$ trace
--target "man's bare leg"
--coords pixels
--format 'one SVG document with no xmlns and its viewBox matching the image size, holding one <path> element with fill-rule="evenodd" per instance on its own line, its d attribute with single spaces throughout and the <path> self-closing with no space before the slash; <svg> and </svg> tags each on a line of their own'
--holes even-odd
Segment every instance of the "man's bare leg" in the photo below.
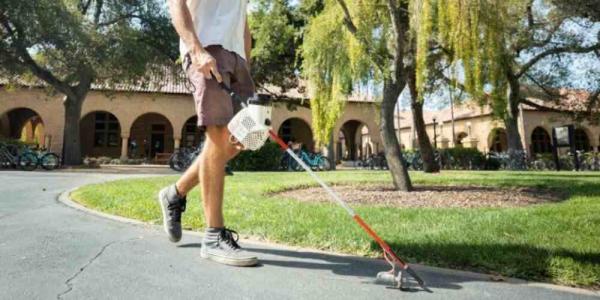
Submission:
<svg viewBox="0 0 600 300">
<path fill-rule="evenodd" d="M 236 156 L 239 151 L 236 147 L 229 142 L 229 132 L 224 126 L 209 126 L 206 131 L 207 137 L 203 151 L 200 156 L 199 175 L 202 187 L 202 191 L 204 210 L 207 226 L 202 243 L 201 252 L 201 257 L 209 259 L 225 264 L 237 266 L 249 266 L 256 265 L 258 261 L 255 255 L 242 251 L 240 247 L 237 243 L 237 239 L 234 232 L 224 226 L 223 214 L 222 210 L 225 172 L 224 169 L 227 162 L 232 158 Z"/>
<path fill-rule="evenodd" d="M 175 184 L 177 191 L 180 196 L 185 197 L 193 188 L 199 184 L 199 178 L 200 156 L 198 156 L 190 166 L 178 180 Z"/>
<path fill-rule="evenodd" d="M 206 223 L 208 227 L 217 228 L 222 228 L 224 224 L 222 209 L 225 172 L 225 166 L 229 160 L 237 155 L 238 151 L 229 141 L 229 132 L 225 126 L 208 126 L 206 132 L 206 141 L 202 152 L 198 160 L 199 162 L 198 178 L 202 186 L 202 196 Z"/>
</svg>

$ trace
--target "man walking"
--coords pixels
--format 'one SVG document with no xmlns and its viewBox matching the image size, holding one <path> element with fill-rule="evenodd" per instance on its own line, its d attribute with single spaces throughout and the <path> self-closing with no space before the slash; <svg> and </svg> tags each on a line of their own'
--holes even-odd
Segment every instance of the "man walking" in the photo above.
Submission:
<svg viewBox="0 0 600 300">
<path fill-rule="evenodd" d="M 200 155 L 176 183 L 161 190 L 158 197 L 162 210 L 165 230 L 172 242 L 178 242 L 182 236 L 181 215 L 186 209 L 186 194 L 195 186 L 200 183 L 207 228 L 202 242 L 201 256 L 225 264 L 239 266 L 257 265 L 257 257 L 241 250 L 237 242 L 237 233 L 225 227 L 222 212 L 225 170 L 226 163 L 238 154 L 239 150 L 229 142 L 229 133 L 226 126 L 235 113 L 234 106 L 230 97 L 220 87 L 218 82 L 222 82 L 244 97 L 251 97 L 254 92 L 254 85 L 251 78 L 247 61 L 250 55 L 251 41 L 246 19 L 247 0 L 168 0 L 172 22 L 181 39 L 180 47 L 184 68 L 193 87 L 193 94 L 199 126 L 205 131 L 206 139 L 203 149 Z"/>
</svg>

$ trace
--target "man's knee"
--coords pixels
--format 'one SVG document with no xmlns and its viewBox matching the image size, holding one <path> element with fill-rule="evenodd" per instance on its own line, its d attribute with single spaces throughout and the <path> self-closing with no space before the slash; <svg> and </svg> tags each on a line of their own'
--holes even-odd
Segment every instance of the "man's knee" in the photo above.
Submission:
<svg viewBox="0 0 600 300">
<path fill-rule="evenodd" d="M 206 137 L 208 141 L 204 148 L 206 151 L 213 152 L 220 158 L 226 161 L 228 161 L 233 158 L 240 152 L 235 145 L 230 142 L 230 134 L 226 126 L 207 126 L 206 133 Z"/>
</svg>

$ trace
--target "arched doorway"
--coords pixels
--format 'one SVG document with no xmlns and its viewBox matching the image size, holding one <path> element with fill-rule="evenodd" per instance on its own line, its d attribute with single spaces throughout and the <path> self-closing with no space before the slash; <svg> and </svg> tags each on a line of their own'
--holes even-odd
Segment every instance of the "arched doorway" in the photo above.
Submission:
<svg viewBox="0 0 600 300">
<path fill-rule="evenodd" d="M 488 136 L 489 147 L 489 151 L 496 152 L 505 152 L 507 149 L 507 137 L 505 129 L 501 128 L 494 128 L 490 133 L 489 138 Z"/>
<path fill-rule="evenodd" d="M 103 156 L 116 158 L 120 156 L 121 152 L 121 129 L 120 124 L 116 116 L 109 112 L 105 111 L 94 111 L 85 115 L 80 122 L 80 138 L 82 155 L 90 157 L 99 157 Z"/>
<path fill-rule="evenodd" d="M 342 160 L 355 160 L 366 157 L 368 155 L 373 153 L 369 129 L 366 124 L 357 120 L 351 120 L 344 123 L 340 129 L 338 141 L 338 157 Z"/>
<path fill-rule="evenodd" d="M 190 148 L 197 147 L 200 143 L 200 142 L 204 140 L 204 133 L 199 128 L 197 124 L 197 116 L 193 116 L 187 120 L 183 127 L 182 132 L 182 139 L 180 147 Z"/>
<path fill-rule="evenodd" d="M 464 140 L 468 137 L 468 134 L 465 132 L 461 132 L 457 134 L 455 142 L 455 147 L 457 147 L 462 148 Z"/>
<path fill-rule="evenodd" d="M 587 134 L 583 128 L 576 128 L 574 131 L 574 142 L 576 150 L 583 151 L 589 151 L 591 147 L 590 146 L 590 142 Z"/>
<path fill-rule="evenodd" d="M 9 138 L 18 140 L 37 148 L 46 148 L 48 144 L 46 139 L 44 122 L 39 114 L 33 110 L 28 108 L 17 108 L 0 115 L 0 135 Z"/>
<path fill-rule="evenodd" d="M 531 137 L 532 144 L 531 145 L 531 150 L 533 154 L 546 153 L 551 153 L 552 149 L 551 139 L 548 133 L 544 128 L 540 127 L 536 127 L 533 131 Z"/>
<path fill-rule="evenodd" d="M 314 151 L 314 143 L 312 131 L 308 123 L 303 120 L 299 118 L 290 118 L 283 122 L 278 131 L 279 136 L 287 143 L 289 142 L 298 143 L 302 143 L 302 148 L 308 151 Z"/>
<path fill-rule="evenodd" d="M 169 120 L 164 116 L 158 113 L 147 113 L 138 117 L 132 124 L 130 132 L 130 140 L 135 141 L 138 146 L 139 157 L 154 158 L 157 153 L 171 153 L 174 151 L 173 128 Z"/>
</svg>

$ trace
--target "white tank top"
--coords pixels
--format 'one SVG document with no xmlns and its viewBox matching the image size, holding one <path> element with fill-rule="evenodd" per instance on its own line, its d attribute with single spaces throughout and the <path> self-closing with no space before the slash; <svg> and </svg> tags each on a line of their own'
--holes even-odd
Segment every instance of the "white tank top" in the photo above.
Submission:
<svg viewBox="0 0 600 300">
<path fill-rule="evenodd" d="M 245 59 L 244 34 L 246 18 L 246 12 L 248 0 L 187 0 L 187 4 L 193 19 L 195 29 L 201 43 L 205 47 L 211 45 L 220 45 L 225 49 L 235 52 Z M 180 40 L 180 52 L 183 57 L 189 50 L 187 46 L 184 42 Z"/>
</svg>

